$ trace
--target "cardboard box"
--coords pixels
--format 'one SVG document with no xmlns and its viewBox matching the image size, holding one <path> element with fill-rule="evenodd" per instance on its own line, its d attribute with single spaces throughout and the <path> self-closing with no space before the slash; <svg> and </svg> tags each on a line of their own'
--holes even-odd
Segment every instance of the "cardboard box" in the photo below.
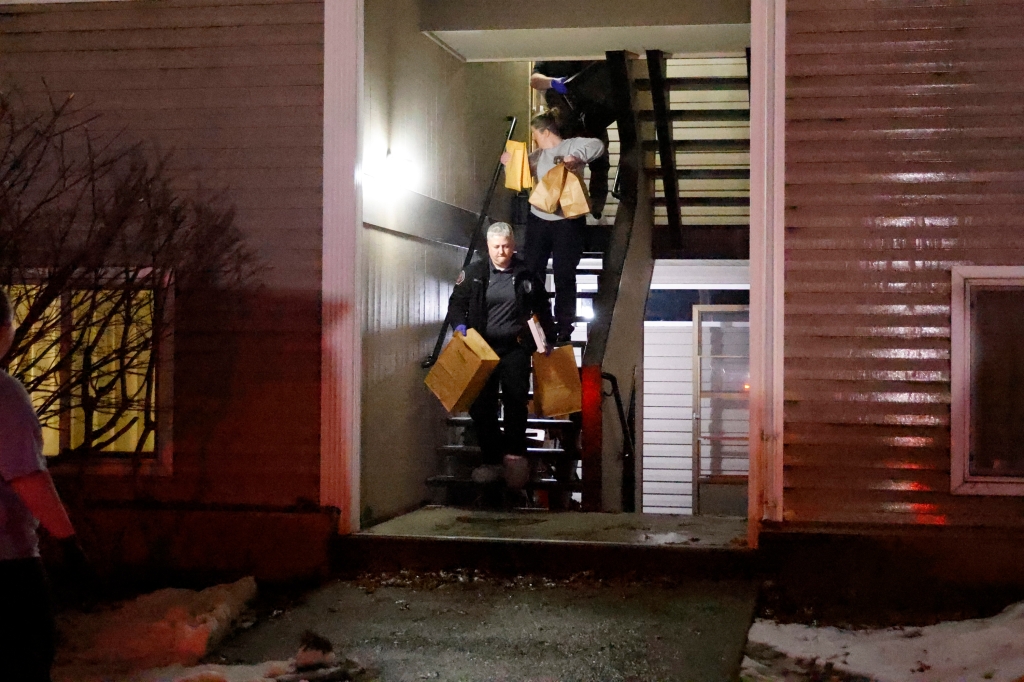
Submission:
<svg viewBox="0 0 1024 682">
<path fill-rule="evenodd" d="M 456 333 L 442 352 L 425 379 L 426 386 L 435 394 L 450 413 L 466 412 L 479 395 L 500 359 L 476 330 L 470 328 L 465 336 Z"/>
<path fill-rule="evenodd" d="M 548 355 L 536 352 L 533 357 L 534 385 L 534 403 L 535 415 L 549 417 L 562 417 L 582 410 L 582 387 L 573 346 L 567 345 L 556 348 Z"/>
</svg>

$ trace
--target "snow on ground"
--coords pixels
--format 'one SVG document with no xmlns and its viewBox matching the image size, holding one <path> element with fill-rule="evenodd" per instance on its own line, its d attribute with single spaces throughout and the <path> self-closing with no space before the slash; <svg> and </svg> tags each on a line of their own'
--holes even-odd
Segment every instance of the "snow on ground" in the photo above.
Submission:
<svg viewBox="0 0 1024 682">
<path fill-rule="evenodd" d="M 176 665 L 187 666 L 194 665 L 227 634 L 247 603 L 256 595 L 256 582 L 250 576 L 231 584 L 219 585 L 199 591 L 168 588 L 144 595 L 103 612 L 67 614 L 59 620 L 60 642 L 53 675 L 57 682 L 87 682 L 93 680 L 128 679 L 133 671 Z"/>
<path fill-rule="evenodd" d="M 748 647 L 767 646 L 792 659 L 814 661 L 819 669 L 830 665 L 836 670 L 882 682 L 1024 682 L 1024 602 L 1011 606 L 992 618 L 941 623 L 927 627 L 853 631 L 796 624 L 781 624 L 767 620 L 756 620 L 748 634 Z M 751 666 L 746 666 L 749 679 L 773 679 L 752 674 Z"/>
<path fill-rule="evenodd" d="M 188 667 L 178 665 L 136 673 L 123 678 L 117 682 L 267 682 L 280 675 L 286 674 L 293 670 L 291 661 L 271 661 L 255 665 L 203 665 Z"/>
</svg>

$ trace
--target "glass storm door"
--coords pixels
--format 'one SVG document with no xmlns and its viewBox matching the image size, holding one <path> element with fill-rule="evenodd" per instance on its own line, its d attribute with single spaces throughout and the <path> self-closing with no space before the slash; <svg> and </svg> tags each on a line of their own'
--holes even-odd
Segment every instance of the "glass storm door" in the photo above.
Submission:
<svg viewBox="0 0 1024 682">
<path fill-rule="evenodd" d="M 738 305 L 694 305 L 693 310 L 694 336 L 692 454 L 693 514 L 746 516 L 747 478 L 749 459 L 748 435 L 749 421 L 749 307 Z"/>
</svg>

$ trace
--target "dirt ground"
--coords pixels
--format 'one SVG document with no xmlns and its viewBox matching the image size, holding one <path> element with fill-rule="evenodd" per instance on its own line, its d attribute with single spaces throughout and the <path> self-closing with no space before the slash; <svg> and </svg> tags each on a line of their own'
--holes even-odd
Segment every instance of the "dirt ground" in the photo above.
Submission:
<svg viewBox="0 0 1024 682">
<path fill-rule="evenodd" d="M 375 673 L 371 678 L 390 681 L 423 680 L 543 680 L 612 682 L 670 680 L 708 682 L 737 680 L 747 631 L 754 615 L 757 587 L 753 581 L 692 581 L 674 585 L 630 582 L 608 583 L 583 575 L 564 580 L 525 577 L 500 578 L 469 571 L 365 576 L 359 580 L 332 582 L 297 599 L 267 596 L 255 623 L 224 643 L 208 661 L 220 663 L 249 663 L 293 657 L 302 633 L 308 628 L 330 639 L 336 651 Z"/>
</svg>

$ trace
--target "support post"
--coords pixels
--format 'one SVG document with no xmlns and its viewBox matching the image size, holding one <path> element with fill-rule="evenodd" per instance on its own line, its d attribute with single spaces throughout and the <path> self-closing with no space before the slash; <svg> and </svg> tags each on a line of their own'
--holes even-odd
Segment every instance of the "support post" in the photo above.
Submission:
<svg viewBox="0 0 1024 682">
<path fill-rule="evenodd" d="M 750 311 L 750 457 L 748 503 L 748 545 L 756 547 L 762 521 L 783 521 L 783 393 L 785 185 L 785 0 L 752 0 L 750 116 L 751 126 Z"/>
</svg>

